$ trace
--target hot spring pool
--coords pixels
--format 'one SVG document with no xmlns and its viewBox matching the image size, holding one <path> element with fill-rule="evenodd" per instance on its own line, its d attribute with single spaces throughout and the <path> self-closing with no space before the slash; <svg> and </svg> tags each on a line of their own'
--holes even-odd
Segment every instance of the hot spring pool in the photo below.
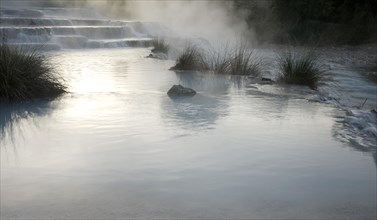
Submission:
<svg viewBox="0 0 377 220">
<path fill-rule="evenodd" d="M 71 93 L 51 102 L 38 101 L 32 103 L 0 105 L 1 151 L 1 218 L 52 218 L 56 219 L 67 218 L 205 218 L 222 219 L 226 218 L 279 219 L 305 218 L 318 219 L 330 218 L 371 219 L 376 218 L 376 154 L 361 151 L 340 141 L 335 135 L 342 126 L 338 119 L 344 117 L 345 112 L 331 105 L 312 102 L 292 93 L 271 94 L 265 93 L 241 80 L 198 74 L 168 72 L 174 61 L 147 59 L 149 49 L 106 49 L 97 50 L 60 51 L 48 54 L 66 79 Z M 196 89 L 198 94 L 193 97 L 172 99 L 165 94 L 171 86 L 178 83 Z"/>
</svg>

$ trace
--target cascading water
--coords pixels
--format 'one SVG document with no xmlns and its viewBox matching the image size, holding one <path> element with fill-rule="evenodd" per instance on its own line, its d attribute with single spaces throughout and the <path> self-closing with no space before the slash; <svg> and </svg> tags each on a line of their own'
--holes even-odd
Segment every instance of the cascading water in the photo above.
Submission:
<svg viewBox="0 0 377 220">
<path fill-rule="evenodd" d="M 5 42 L 11 45 L 25 45 L 29 47 L 34 47 L 46 50 L 92 48 L 136 47 L 134 46 L 142 47 L 150 45 L 150 41 L 153 36 L 162 35 L 162 29 L 158 24 L 150 22 L 126 21 L 116 21 L 108 19 L 91 10 L 74 8 L 34 8 L 30 9 L 14 8 L 0 8 L 0 34 Z"/>
</svg>

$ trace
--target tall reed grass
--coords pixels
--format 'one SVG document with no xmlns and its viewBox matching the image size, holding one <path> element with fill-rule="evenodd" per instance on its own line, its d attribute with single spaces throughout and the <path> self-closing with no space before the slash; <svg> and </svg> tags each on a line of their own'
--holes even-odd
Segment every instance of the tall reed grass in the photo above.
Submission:
<svg viewBox="0 0 377 220">
<path fill-rule="evenodd" d="M 197 71 L 208 71 L 210 68 L 204 52 L 200 50 L 197 46 L 191 45 L 190 45 L 185 48 L 183 52 L 176 61 L 176 65 L 169 69 L 174 70 L 178 70 Z"/>
<path fill-rule="evenodd" d="M 289 84 L 293 84 L 309 86 L 312 89 L 316 89 L 319 85 L 331 80 L 327 72 L 318 62 L 318 56 L 312 51 L 307 51 L 300 53 L 294 53 L 290 50 L 283 54 L 279 55 L 278 59 L 279 69 L 279 81 L 281 81 Z"/>
<path fill-rule="evenodd" d="M 185 70 L 204 71 L 208 71 L 212 72 L 216 74 L 237 75 L 252 75 L 257 76 L 260 72 L 261 61 L 253 50 L 250 49 L 241 45 L 233 49 L 225 48 L 219 52 L 215 50 L 206 51 L 200 50 L 197 47 L 193 46 L 186 47 L 182 54 L 177 60 L 175 66 L 170 69 L 174 70 Z"/>
<path fill-rule="evenodd" d="M 169 44 L 168 43 L 165 39 L 161 38 L 154 38 L 151 43 L 153 47 L 154 48 L 150 51 L 153 53 L 160 53 L 167 54 L 170 48 Z"/>
<path fill-rule="evenodd" d="M 66 87 L 62 78 L 56 73 L 46 57 L 40 54 L 37 50 L 24 48 L 11 47 L 3 42 L 0 46 L 0 101 L 20 101 L 31 100 L 41 98 L 48 98 L 55 97 L 66 92 Z"/>
</svg>

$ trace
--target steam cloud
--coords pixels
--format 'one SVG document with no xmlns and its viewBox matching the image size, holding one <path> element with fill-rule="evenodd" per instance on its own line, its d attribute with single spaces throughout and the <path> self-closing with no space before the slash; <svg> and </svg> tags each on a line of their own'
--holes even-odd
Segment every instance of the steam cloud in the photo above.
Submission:
<svg viewBox="0 0 377 220">
<path fill-rule="evenodd" d="M 233 41 L 250 36 L 250 32 L 248 29 L 244 18 L 245 14 L 240 11 L 236 13 L 232 2 L 226 1 L 151 1 L 130 1 L 125 6 L 125 13 L 129 15 L 132 19 L 155 21 L 163 24 L 180 34 L 187 37 L 201 37 L 213 42 Z"/>
<path fill-rule="evenodd" d="M 10 1 L 5 0 L 2 6 L 6 5 L 19 6 L 50 6 L 83 7 L 89 7 L 102 12 L 106 15 L 115 16 L 135 20 L 149 21 L 158 22 L 173 30 L 176 33 L 184 37 L 202 37 L 214 44 L 219 43 L 239 41 L 241 39 L 247 38 L 250 43 L 253 37 L 253 32 L 249 30 L 245 19 L 246 13 L 240 10 L 236 11 L 232 1 L 168 1 L 126 1 L 98 0 L 56 0 Z"/>
</svg>

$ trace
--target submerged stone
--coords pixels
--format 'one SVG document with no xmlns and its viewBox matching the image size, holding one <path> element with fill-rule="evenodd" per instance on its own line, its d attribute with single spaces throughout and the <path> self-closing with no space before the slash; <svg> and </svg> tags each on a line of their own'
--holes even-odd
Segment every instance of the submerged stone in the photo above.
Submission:
<svg viewBox="0 0 377 220">
<path fill-rule="evenodd" d="M 262 77 L 261 81 L 269 82 L 273 82 L 273 80 L 269 78 L 263 77 Z"/>
<path fill-rule="evenodd" d="M 260 84 L 269 84 L 270 85 L 276 83 L 271 79 L 266 77 L 262 77 L 259 83 Z"/>
<path fill-rule="evenodd" d="M 151 53 L 145 58 L 151 58 L 163 60 L 167 60 L 168 58 L 169 57 L 165 54 L 161 53 Z"/>
<path fill-rule="evenodd" d="M 173 85 L 173 87 L 169 89 L 170 90 L 166 93 L 170 96 L 192 96 L 196 95 L 196 91 L 190 88 L 183 87 L 182 85 Z"/>
</svg>

